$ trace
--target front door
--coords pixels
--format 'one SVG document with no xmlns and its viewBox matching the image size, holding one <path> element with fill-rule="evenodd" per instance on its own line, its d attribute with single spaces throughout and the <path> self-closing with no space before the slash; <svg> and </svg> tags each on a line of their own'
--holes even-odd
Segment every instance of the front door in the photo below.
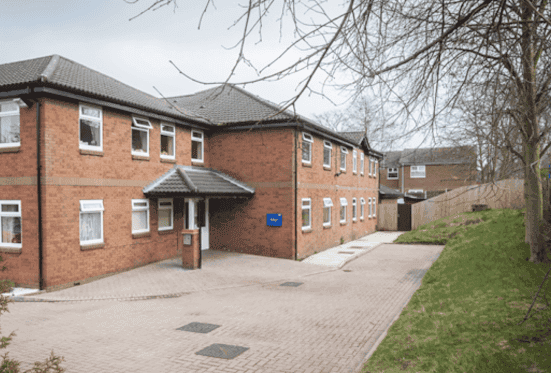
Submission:
<svg viewBox="0 0 551 373">
<path fill-rule="evenodd" d="M 199 227 L 201 231 L 201 249 L 205 250 L 209 249 L 209 220 L 208 207 L 209 201 L 207 199 L 197 201 L 196 208 L 197 216 L 196 214 L 197 219 L 196 221 L 197 227 Z"/>
</svg>

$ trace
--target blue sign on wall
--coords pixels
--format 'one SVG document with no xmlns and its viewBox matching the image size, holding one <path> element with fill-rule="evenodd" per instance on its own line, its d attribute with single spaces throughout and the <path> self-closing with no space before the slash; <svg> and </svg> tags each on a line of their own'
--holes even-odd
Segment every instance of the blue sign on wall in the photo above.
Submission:
<svg viewBox="0 0 551 373">
<path fill-rule="evenodd" d="M 282 226 L 282 215 L 280 214 L 267 214 L 267 225 L 270 226 Z"/>
</svg>

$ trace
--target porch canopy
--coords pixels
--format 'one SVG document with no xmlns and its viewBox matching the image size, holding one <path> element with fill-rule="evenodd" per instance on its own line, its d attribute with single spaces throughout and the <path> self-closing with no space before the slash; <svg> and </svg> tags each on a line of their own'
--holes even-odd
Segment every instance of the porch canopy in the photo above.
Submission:
<svg viewBox="0 0 551 373">
<path fill-rule="evenodd" d="M 170 196 L 203 197 L 253 197 L 255 189 L 219 171 L 207 168 L 199 167 L 175 165 L 172 169 L 143 189 L 143 193 L 148 196 Z"/>
</svg>

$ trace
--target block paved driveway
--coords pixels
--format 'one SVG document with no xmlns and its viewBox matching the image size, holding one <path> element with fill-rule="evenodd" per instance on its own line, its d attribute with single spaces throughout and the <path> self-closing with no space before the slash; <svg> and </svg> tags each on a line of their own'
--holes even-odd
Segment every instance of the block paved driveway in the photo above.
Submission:
<svg viewBox="0 0 551 373">
<path fill-rule="evenodd" d="M 21 370 L 29 369 L 33 361 L 44 360 L 52 350 L 66 359 L 63 365 L 69 372 L 310 372 L 357 372 L 419 286 L 423 275 L 438 257 L 444 246 L 383 244 L 337 270 L 293 261 L 240 254 L 212 252 L 211 261 L 206 260 L 202 271 L 184 271 L 166 261 L 62 291 L 43 294 L 33 298 L 66 300 L 59 302 L 16 302 L 9 305 L 10 312 L 1 317 L 2 335 L 15 331 L 17 335 L 6 350 L 12 358 L 22 361 Z M 215 343 L 246 347 L 246 351 L 232 360 L 196 355 L 198 351 Z M 187 293 L 172 292 L 173 297 L 142 299 L 136 294 L 147 294 L 149 286 L 162 291 L 166 283 L 174 283 L 175 277 L 181 286 L 177 289 L 189 288 Z M 193 322 L 215 324 L 221 326 L 206 334 L 183 331 L 176 329 Z M 280 286 L 285 281 L 304 283 L 298 287 Z M 102 299 L 102 291 L 113 299 Z M 221 282 L 225 274 L 227 281 Z"/>
</svg>

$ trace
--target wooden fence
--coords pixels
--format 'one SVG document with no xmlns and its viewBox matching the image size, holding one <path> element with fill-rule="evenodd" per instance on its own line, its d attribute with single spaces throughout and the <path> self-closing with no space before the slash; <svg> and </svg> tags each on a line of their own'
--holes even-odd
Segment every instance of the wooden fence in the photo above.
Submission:
<svg viewBox="0 0 551 373">
<path fill-rule="evenodd" d="M 412 205 L 412 230 L 429 222 L 445 217 L 469 211 L 472 211 L 472 204 L 485 204 L 492 208 L 506 208 L 519 209 L 525 207 L 524 194 L 524 179 L 508 179 L 488 184 L 467 186 L 459 188 L 422 202 L 418 203 Z M 542 184 L 546 185 L 545 180 Z"/>
<path fill-rule="evenodd" d="M 378 220 L 377 224 L 378 226 L 378 230 L 398 231 L 398 204 L 378 204 L 378 214 L 377 218 Z"/>
</svg>

